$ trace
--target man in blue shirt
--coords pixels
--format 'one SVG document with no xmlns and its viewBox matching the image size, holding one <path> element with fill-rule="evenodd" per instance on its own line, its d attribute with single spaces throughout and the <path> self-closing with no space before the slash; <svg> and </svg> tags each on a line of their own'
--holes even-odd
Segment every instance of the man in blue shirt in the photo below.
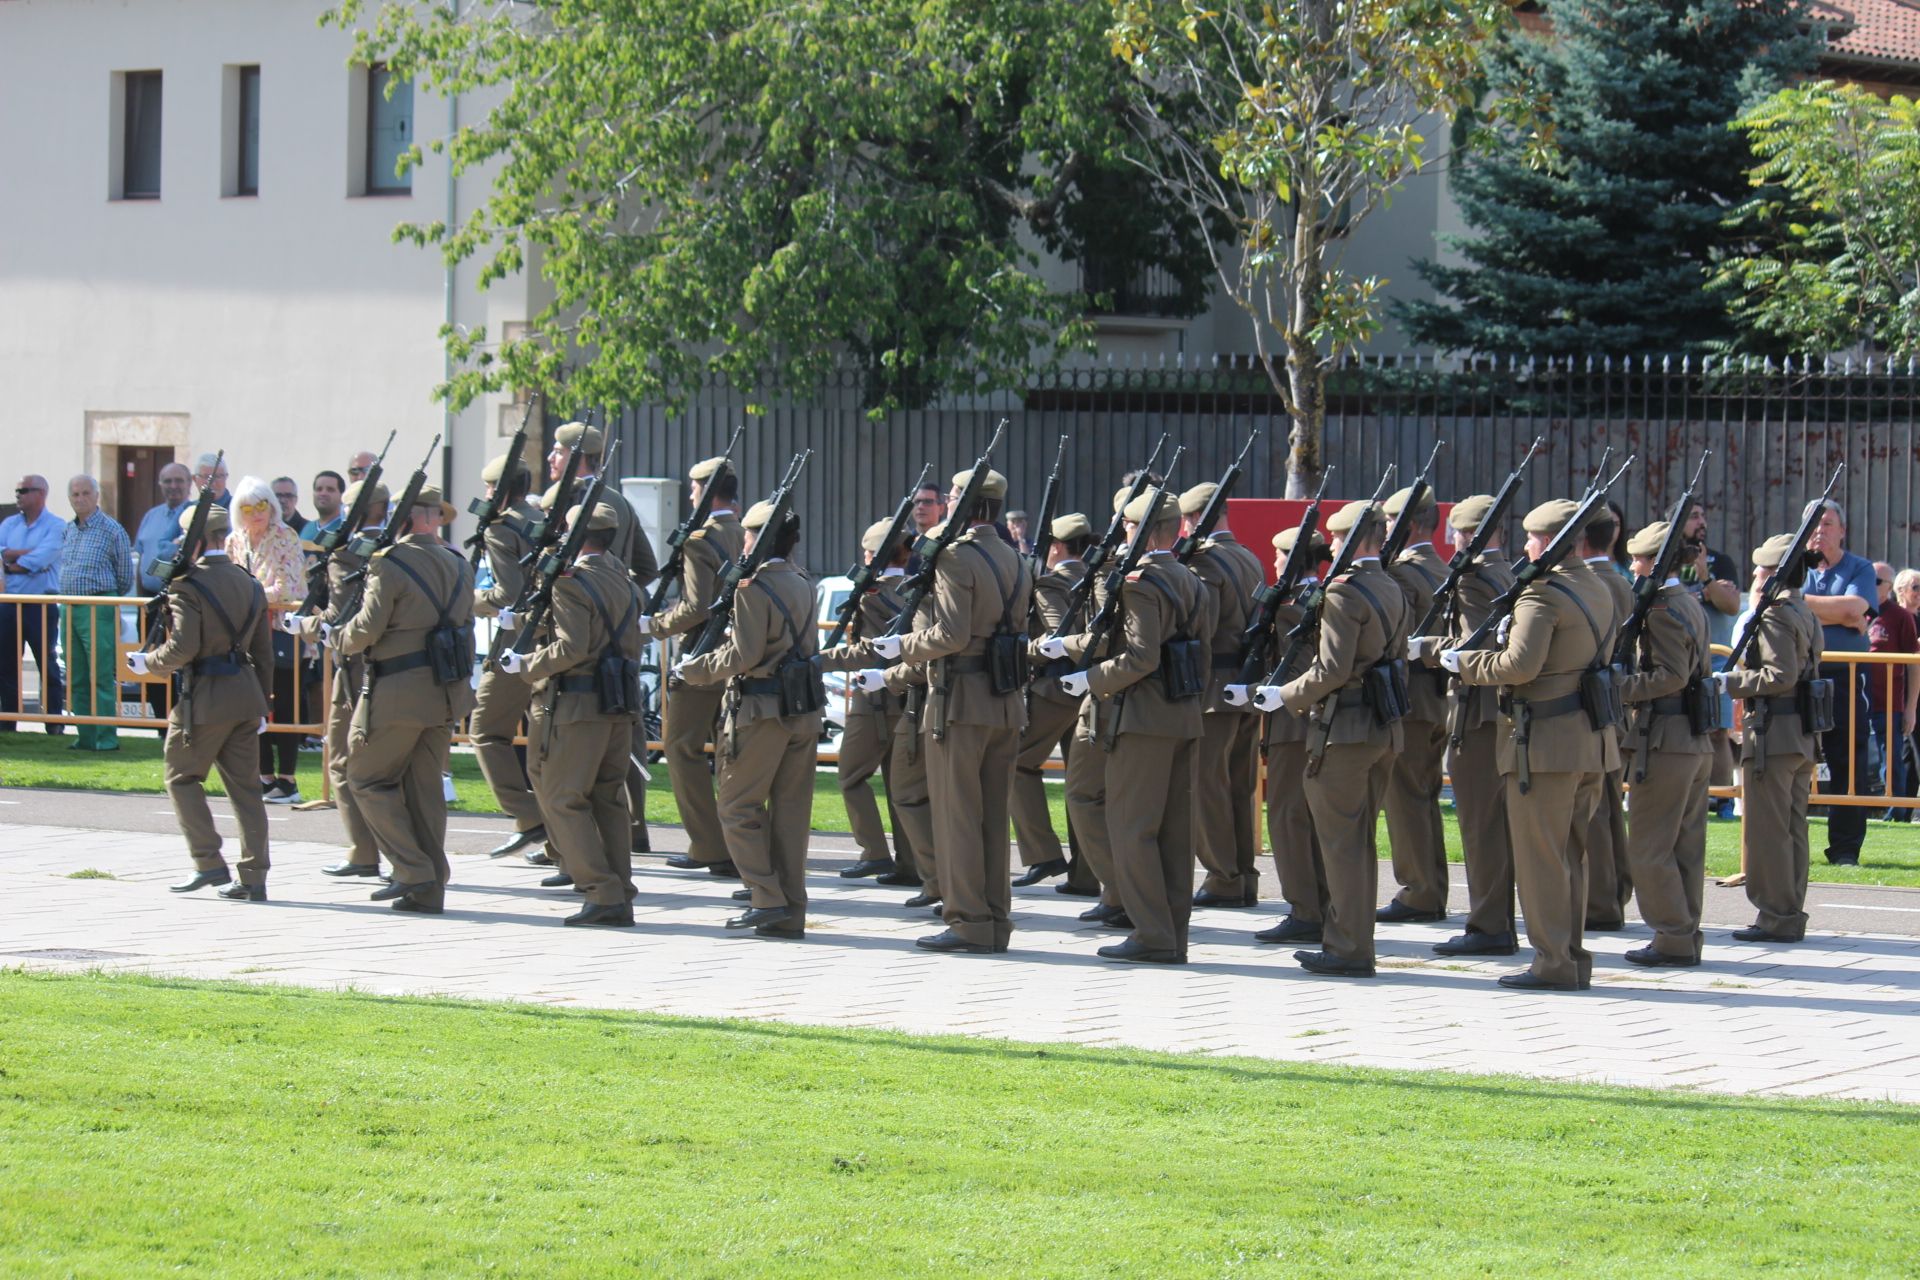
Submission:
<svg viewBox="0 0 1920 1280">
<path fill-rule="evenodd" d="M 1822 625 L 1824 650 L 1829 653 L 1867 652 L 1870 645 L 1869 626 L 1877 610 L 1878 590 L 1872 562 L 1845 549 L 1847 529 L 1845 511 L 1839 503 L 1828 499 L 1806 547 L 1817 558 L 1808 572 L 1803 591 L 1805 601 Z M 1823 662 L 1818 675 L 1835 681 L 1834 729 L 1823 737 L 1822 750 L 1831 780 L 1820 782 L 1816 789 L 1836 794 L 1849 792 L 1855 767 L 1865 773 L 1867 715 L 1860 681 L 1846 664 Z M 1863 806 L 1829 806 L 1827 860 L 1834 865 L 1857 865 L 1866 829 L 1867 811 Z"/>
<path fill-rule="evenodd" d="M 163 502 L 147 511 L 140 521 L 133 541 L 140 588 L 143 593 L 151 595 L 161 591 L 161 584 L 151 573 L 154 562 L 171 556 L 181 536 L 180 517 L 191 505 L 191 473 L 183 464 L 171 463 L 160 470 L 158 480 Z"/>
<path fill-rule="evenodd" d="M 298 530 L 303 543 L 316 541 L 321 535 L 339 528 L 344 519 L 343 499 L 346 483 L 338 473 L 331 470 L 322 470 L 314 476 L 311 491 L 316 515 Z"/>
<path fill-rule="evenodd" d="M 48 483 L 42 475 L 24 475 L 15 491 L 18 513 L 0 523 L 0 562 L 4 567 L 0 591 L 12 595 L 51 594 L 66 522 L 46 510 Z M 42 714 L 60 714 L 64 709 L 64 685 L 57 657 L 57 617 L 52 606 L 0 602 L 0 712 L 21 711 L 19 680 L 22 643 L 32 652 L 39 671 Z M 0 731 L 15 732 L 17 722 L 0 720 Z M 48 733 L 62 733 L 62 725 L 48 724 Z"/>
<path fill-rule="evenodd" d="M 126 596 L 134 590 L 131 543 L 122 527 L 99 508 L 98 482 L 84 473 L 71 479 L 67 495 L 75 516 L 64 532 L 57 577 L 59 593 L 70 596 Z M 109 718 L 118 714 L 117 645 L 119 626 L 118 605 L 71 604 L 62 606 L 71 710 L 74 714 Z M 81 724 L 71 749 L 87 751 L 118 751 L 117 728 L 110 724 Z"/>
</svg>

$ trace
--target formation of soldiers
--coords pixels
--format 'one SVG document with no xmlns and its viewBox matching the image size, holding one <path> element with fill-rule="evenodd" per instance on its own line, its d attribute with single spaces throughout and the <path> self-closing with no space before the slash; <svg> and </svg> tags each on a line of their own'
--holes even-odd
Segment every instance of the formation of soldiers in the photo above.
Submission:
<svg viewBox="0 0 1920 1280">
<path fill-rule="evenodd" d="M 1625 958 L 1646 967 L 1699 964 L 1711 739 L 1723 692 L 1744 701 L 1747 890 L 1758 916 L 1736 939 L 1793 943 L 1805 935 L 1808 794 L 1833 691 L 1817 678 L 1821 631 L 1798 593 L 1809 529 L 1770 538 L 1752 557 L 1767 580 L 1725 675 L 1714 674 L 1703 610 L 1674 575 L 1683 538 L 1670 520 L 1631 537 L 1632 583 L 1602 553 L 1616 538 L 1604 469 L 1582 498 L 1543 501 L 1524 514 L 1525 558 L 1509 562 L 1499 540 L 1527 461 L 1497 491 L 1454 501 L 1440 548 L 1439 505 L 1426 477 L 1321 516 L 1321 499 L 1273 541 L 1275 577 L 1221 522 L 1241 461 L 1216 481 L 1176 491 L 1152 462 L 1123 477 L 1106 520 L 1053 511 L 1057 469 L 1028 554 L 1004 532 L 1009 483 L 985 455 L 950 482 L 946 522 L 919 534 L 909 516 L 927 473 L 894 514 L 864 529 L 854 593 L 823 646 L 814 585 L 793 560 L 802 532 L 791 502 L 807 456 L 744 514 L 730 452 L 690 469 L 690 506 L 663 567 L 609 473 L 602 432 L 579 422 L 560 429 L 539 500 L 516 443 L 486 466 L 471 557 L 442 538 L 455 512 L 419 469 L 396 501 L 374 469 L 346 495 L 351 518 L 286 629 L 331 653 L 330 769 L 350 852 L 325 874 L 379 881 L 370 896 L 406 913 L 443 912 L 449 879 L 441 780 L 456 724 L 470 712 L 479 765 L 516 831 L 493 855 L 520 854 L 585 900 L 566 925 L 632 927 L 633 853 L 648 851 L 640 657 L 647 639 L 677 642 L 661 736 L 688 849 L 666 865 L 742 883 L 728 927 L 775 940 L 805 937 L 812 787 L 829 671 L 846 673 L 849 700 L 837 772 L 862 857 L 840 874 L 915 890 L 905 907 L 935 910 L 945 927 L 915 944 L 935 952 L 996 953 L 1010 948 L 1014 885 L 1097 899 L 1080 918 L 1123 935 L 1097 953 L 1114 961 L 1184 964 L 1193 907 L 1256 907 L 1260 758 L 1284 919 L 1254 934 L 1320 975 L 1373 976 L 1375 922 L 1445 922 L 1450 888 L 1440 808 L 1443 772 L 1451 776 L 1469 890 L 1464 931 L 1434 943 L 1439 955 L 1516 955 L 1516 894 L 1534 959 L 1501 985 L 1581 990 L 1592 977 L 1585 932 L 1619 927 L 1631 895 L 1655 937 Z M 178 562 L 158 567 L 157 625 L 133 669 L 179 680 L 166 745 L 167 784 L 196 866 L 176 893 L 217 885 L 226 898 L 264 902 L 269 864 L 264 810 L 253 766 L 272 670 L 268 612 L 258 584 L 219 553 L 228 518 L 206 491 L 195 508 Z M 202 788 L 217 767 L 239 818 L 241 859 L 229 870 Z M 1068 842 L 1054 829 L 1041 770 L 1057 751 L 1064 760 Z M 1380 905 L 1376 828 L 1384 813 L 1398 889 Z M 494 617 L 499 636 L 473 682 L 475 617 Z M 484 555 L 493 581 L 476 591 L 474 569 Z M 885 779 L 886 824 L 870 782 Z"/>
</svg>

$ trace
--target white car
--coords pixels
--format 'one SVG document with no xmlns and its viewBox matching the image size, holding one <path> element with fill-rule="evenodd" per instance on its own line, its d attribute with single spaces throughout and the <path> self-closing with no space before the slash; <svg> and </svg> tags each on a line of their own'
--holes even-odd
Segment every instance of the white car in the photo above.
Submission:
<svg viewBox="0 0 1920 1280">
<path fill-rule="evenodd" d="M 838 611 L 851 596 L 853 589 L 852 579 L 844 575 L 834 575 L 816 580 L 816 596 L 820 629 L 819 641 L 823 647 L 838 616 Z M 837 739 L 844 730 L 847 699 L 850 683 L 850 673 L 827 672 L 822 675 L 826 694 L 825 720 L 822 739 Z"/>
</svg>

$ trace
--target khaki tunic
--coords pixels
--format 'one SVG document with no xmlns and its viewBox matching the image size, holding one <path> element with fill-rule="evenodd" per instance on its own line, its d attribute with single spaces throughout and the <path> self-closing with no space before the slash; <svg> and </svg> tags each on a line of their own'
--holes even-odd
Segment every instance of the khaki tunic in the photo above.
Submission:
<svg viewBox="0 0 1920 1280">
<path fill-rule="evenodd" d="M 1010 807 L 1022 865 L 1029 867 L 1055 861 L 1065 855 L 1054 827 L 1044 779 L 1044 766 L 1058 748 L 1071 771 L 1073 729 L 1082 700 L 1061 690 L 1058 677 L 1074 667 L 1068 659 L 1050 660 L 1041 655 L 1037 647 L 1063 620 L 1072 586 L 1085 570 L 1078 559 L 1062 561 L 1035 580 L 1029 632 L 1029 660 L 1035 675 L 1027 695 L 1028 723 L 1019 743 Z M 1077 858 L 1068 882 L 1084 884 L 1090 870 L 1082 871 Z"/>
<path fill-rule="evenodd" d="M 709 764 L 708 745 L 714 734 L 725 689 L 721 685 L 696 686 L 677 680 L 668 681 L 662 736 L 664 757 L 679 813 L 688 838 L 688 858 L 709 864 L 726 861 L 726 842 L 715 801 L 715 771 Z M 653 619 L 653 633 L 663 639 L 697 633 L 706 623 L 723 568 L 742 554 L 745 536 L 736 513 L 729 511 L 712 514 L 702 527 L 692 532 L 684 545 L 679 597 Z"/>
<path fill-rule="evenodd" d="M 1405 907 L 1424 913 L 1444 913 L 1450 886 L 1440 802 L 1447 739 L 1447 708 L 1444 683 L 1423 669 L 1409 670 L 1410 713 L 1401 721 L 1405 745 L 1394 757 L 1384 802 L 1394 875 L 1401 887 L 1395 899 Z M 1410 627 L 1425 617 L 1447 573 L 1447 564 L 1428 541 L 1406 549 L 1389 571 L 1404 593 Z"/>
<path fill-rule="evenodd" d="M 513 819 L 517 832 L 529 832 L 544 825 L 542 813 L 520 754 L 513 745 L 531 704 L 532 688 L 524 679 L 496 670 L 490 663 L 480 674 L 474 713 L 469 728 L 480 770 L 504 812 Z M 474 595 L 474 617 L 496 617 L 519 599 L 527 576 L 520 563 L 532 547 L 517 527 L 539 518 L 539 513 L 525 500 L 513 504 L 485 532 L 485 548 L 494 583 Z"/>
<path fill-rule="evenodd" d="M 1504 785 L 1497 762 L 1500 731 L 1496 689 L 1447 680 L 1450 752 L 1448 768 L 1460 829 L 1469 903 L 1467 930 L 1497 937 L 1515 935 L 1514 864 Z M 1443 630 L 1456 645 L 1473 633 L 1490 615 L 1494 601 L 1511 588 L 1514 576 L 1502 550 L 1488 549 L 1462 574 Z M 1429 657 L 1427 665 L 1438 670 L 1436 657 Z"/>
<path fill-rule="evenodd" d="M 1616 765 L 1603 776 L 1597 810 L 1583 831 L 1576 831 L 1576 844 L 1582 848 L 1587 868 L 1589 927 L 1613 929 L 1623 925 L 1626 904 L 1632 898 L 1632 880 L 1628 856 L 1622 768 Z M 1615 606 L 1616 632 L 1629 616 L 1633 603 L 1633 590 L 1610 557 L 1596 557 L 1588 562 L 1607 588 Z M 1621 727 L 1615 726 L 1605 731 L 1618 745 L 1621 741 Z"/>
<path fill-rule="evenodd" d="M 361 655 L 346 656 L 330 648 L 333 677 L 324 737 L 326 765 L 330 787 L 349 845 L 348 863 L 356 866 L 377 867 L 379 858 L 376 841 L 348 781 L 349 731 L 365 677 L 365 658 Z M 330 591 L 328 608 L 299 619 L 301 637 L 318 642 L 323 624 L 338 629 L 346 620 L 344 609 L 352 590 L 347 581 L 366 561 L 350 550 L 351 538 L 333 552 L 328 565 Z M 377 537 L 381 531 L 380 525 L 360 530 L 362 536 Z"/>
<path fill-rule="evenodd" d="M 905 707 L 905 693 L 886 690 L 869 694 L 849 687 L 836 773 L 853 832 L 865 860 L 896 860 L 903 869 L 914 867 L 910 834 L 904 829 L 892 800 L 894 788 L 894 738 Z M 882 574 L 869 594 L 861 601 L 852 626 L 853 638 L 885 632 L 904 605 L 898 593 L 904 572 L 895 568 Z M 888 792 L 893 833 L 891 849 L 870 779 L 880 772 Z"/>
<path fill-rule="evenodd" d="M 1326 919 L 1329 897 L 1323 855 L 1305 788 L 1306 781 L 1308 720 L 1283 706 L 1266 716 L 1262 746 L 1266 760 L 1266 788 L 1269 841 L 1289 915 L 1301 922 L 1319 924 Z M 1301 621 L 1303 609 L 1292 603 L 1279 605 L 1275 611 L 1277 634 L 1283 636 Z M 1310 590 L 1319 580 L 1311 577 L 1300 584 L 1300 591 Z M 1282 684 L 1299 671 L 1280 672 L 1277 677 Z"/>
<path fill-rule="evenodd" d="M 1198 548 L 1188 565 L 1208 588 L 1217 614 L 1211 646 L 1203 735 L 1198 751 L 1195 815 L 1195 852 L 1207 872 L 1201 889 L 1224 898 L 1253 902 L 1258 896 L 1257 856 L 1259 843 L 1255 809 L 1258 774 L 1259 713 L 1249 705 L 1233 706 L 1226 701 L 1225 687 L 1236 679 L 1253 592 L 1264 584 L 1264 570 L 1259 560 L 1227 531 L 1220 531 Z"/>
</svg>

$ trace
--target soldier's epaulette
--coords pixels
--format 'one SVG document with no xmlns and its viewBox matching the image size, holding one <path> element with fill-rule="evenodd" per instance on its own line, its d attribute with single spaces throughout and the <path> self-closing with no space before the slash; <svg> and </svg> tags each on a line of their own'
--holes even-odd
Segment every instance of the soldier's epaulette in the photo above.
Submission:
<svg viewBox="0 0 1920 1280">
<path fill-rule="evenodd" d="M 387 556 L 394 548 L 393 544 L 382 548 L 375 551 L 370 558 L 377 559 Z"/>
<path fill-rule="evenodd" d="M 692 531 L 688 536 L 688 540 L 703 539 L 708 536 L 706 527 L 703 526 Z"/>
<path fill-rule="evenodd" d="M 1126 578 L 1126 582 L 1137 582 L 1142 581 L 1146 571 L 1143 567 L 1127 573 Z"/>
</svg>

